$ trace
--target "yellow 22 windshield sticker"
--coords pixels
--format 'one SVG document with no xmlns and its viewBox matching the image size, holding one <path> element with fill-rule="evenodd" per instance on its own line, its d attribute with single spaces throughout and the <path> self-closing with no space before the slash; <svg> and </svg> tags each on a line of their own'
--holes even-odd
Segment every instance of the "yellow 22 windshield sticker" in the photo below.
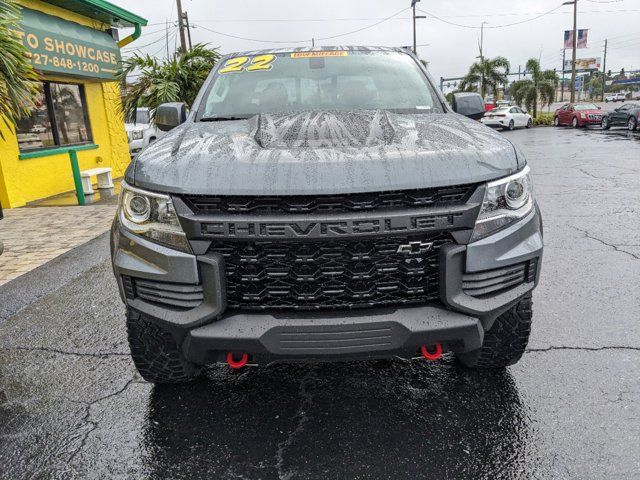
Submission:
<svg viewBox="0 0 640 480">
<path fill-rule="evenodd" d="M 291 53 L 291 58 L 308 58 L 329 57 L 337 57 L 348 56 L 348 51 L 308 51 L 306 52 L 297 52 Z"/>
<path fill-rule="evenodd" d="M 236 57 L 227 60 L 224 65 L 219 71 L 218 74 L 224 74 L 245 71 L 249 72 L 260 71 L 267 71 L 272 69 L 272 64 L 275 60 L 276 56 L 272 54 L 266 54 L 264 55 L 258 55 L 251 58 L 246 56 Z"/>
</svg>

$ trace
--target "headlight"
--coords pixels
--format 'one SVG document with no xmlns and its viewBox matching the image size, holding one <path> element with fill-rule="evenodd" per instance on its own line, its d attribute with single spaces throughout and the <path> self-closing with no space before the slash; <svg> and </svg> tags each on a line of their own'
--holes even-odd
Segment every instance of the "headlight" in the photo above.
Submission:
<svg viewBox="0 0 640 480">
<path fill-rule="evenodd" d="M 131 134 L 131 139 L 134 140 L 139 140 L 143 138 L 144 134 L 143 130 L 133 130 L 129 133 Z"/>
<path fill-rule="evenodd" d="M 586 119 L 587 117 L 588 116 L 584 113 L 581 113 L 580 115 L 582 119 Z"/>
<path fill-rule="evenodd" d="M 186 236 L 179 222 L 170 196 L 134 188 L 123 182 L 118 212 L 119 219 L 122 226 L 133 233 L 140 235 L 158 243 L 189 253 L 191 252 Z"/>
<path fill-rule="evenodd" d="M 530 176 L 530 170 L 527 165 L 523 170 L 511 176 L 488 183 L 486 187 L 484 199 L 472 236 L 471 241 L 476 241 L 494 233 L 523 217 L 530 212 L 533 207 L 533 188 Z"/>
</svg>

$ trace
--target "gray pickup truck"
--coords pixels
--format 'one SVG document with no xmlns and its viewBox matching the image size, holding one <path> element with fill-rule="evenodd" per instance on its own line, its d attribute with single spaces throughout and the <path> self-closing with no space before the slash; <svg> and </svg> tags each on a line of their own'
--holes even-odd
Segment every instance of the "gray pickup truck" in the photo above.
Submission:
<svg viewBox="0 0 640 480">
<path fill-rule="evenodd" d="M 212 71 L 188 113 L 183 104 L 165 104 L 156 110 L 156 125 L 169 133 L 144 149 L 128 167 L 112 234 L 113 268 L 124 304 L 132 357 L 143 378 L 153 382 L 180 382 L 195 377 L 206 364 L 226 363 L 233 368 L 287 361 L 335 361 L 386 357 L 438 359 L 443 352 L 453 352 L 463 367 L 501 368 L 518 361 L 527 345 L 532 315 L 531 294 L 539 279 L 543 246 L 541 217 L 533 195 L 529 168 L 521 151 L 504 137 L 470 118 L 479 118 L 485 109 L 478 94 L 456 94 L 450 107 L 417 57 L 402 49 L 366 47 L 264 50 L 227 55 Z"/>
</svg>

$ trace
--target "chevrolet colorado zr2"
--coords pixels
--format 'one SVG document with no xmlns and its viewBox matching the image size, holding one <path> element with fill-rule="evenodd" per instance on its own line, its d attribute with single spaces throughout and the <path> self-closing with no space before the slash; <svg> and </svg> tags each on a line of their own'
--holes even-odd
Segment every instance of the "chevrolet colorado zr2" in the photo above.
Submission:
<svg viewBox="0 0 640 480">
<path fill-rule="evenodd" d="M 476 121 L 484 110 L 479 94 L 457 93 L 450 107 L 417 57 L 400 48 L 333 47 L 329 48 L 265 50 L 227 55 L 211 72 L 188 113 L 184 104 L 164 104 L 156 109 L 156 126 L 169 133 L 141 151 L 128 168 L 111 237 L 113 268 L 127 312 L 126 321 L 133 360 L 144 379 L 157 383 L 187 381 L 209 363 L 228 363 L 232 368 L 292 361 L 334 361 L 388 357 L 437 359 L 443 352 L 453 352 L 464 367 L 499 368 L 518 362 L 528 341 L 532 314 L 531 294 L 539 279 L 543 246 L 541 218 L 533 193 L 529 168 L 521 151 L 504 137 Z"/>
</svg>

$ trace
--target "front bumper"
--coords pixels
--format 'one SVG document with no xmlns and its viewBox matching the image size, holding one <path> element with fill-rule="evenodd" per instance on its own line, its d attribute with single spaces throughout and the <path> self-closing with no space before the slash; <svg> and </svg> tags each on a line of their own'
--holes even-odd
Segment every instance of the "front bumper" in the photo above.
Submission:
<svg viewBox="0 0 640 480">
<path fill-rule="evenodd" d="M 602 122 L 602 116 L 592 116 L 594 117 L 584 118 L 579 118 L 579 121 L 580 125 L 600 125 Z"/>
<path fill-rule="evenodd" d="M 495 318 L 532 290 L 538 282 L 543 245 L 540 213 L 537 208 L 520 221 L 491 236 L 468 245 L 448 244 L 440 249 L 440 303 L 420 306 L 330 312 L 252 313 L 225 311 L 224 260 L 216 254 L 194 255 L 179 252 L 159 245 L 125 231 L 115 222 L 112 231 L 112 247 L 113 265 L 122 298 L 128 306 L 147 315 L 171 332 L 182 348 L 187 359 L 199 364 L 223 361 L 227 352 L 248 352 L 252 363 L 263 364 L 275 361 L 318 360 L 341 360 L 395 356 L 406 358 L 414 357 L 421 345 L 441 342 L 445 351 L 466 352 L 479 348 L 482 344 L 484 332 L 490 328 Z M 123 278 L 128 276 L 152 281 L 203 285 L 204 299 L 198 307 L 184 311 L 175 311 L 126 294 Z M 525 281 L 493 295 L 474 296 L 469 294 L 465 286 L 473 279 L 484 285 L 491 276 L 484 274 L 518 265 L 536 265 L 529 275 L 525 275 Z"/>
<path fill-rule="evenodd" d="M 142 150 L 146 145 L 146 142 L 144 138 L 140 139 L 132 140 L 129 140 L 129 150 L 131 154 L 136 154 Z"/>
</svg>

